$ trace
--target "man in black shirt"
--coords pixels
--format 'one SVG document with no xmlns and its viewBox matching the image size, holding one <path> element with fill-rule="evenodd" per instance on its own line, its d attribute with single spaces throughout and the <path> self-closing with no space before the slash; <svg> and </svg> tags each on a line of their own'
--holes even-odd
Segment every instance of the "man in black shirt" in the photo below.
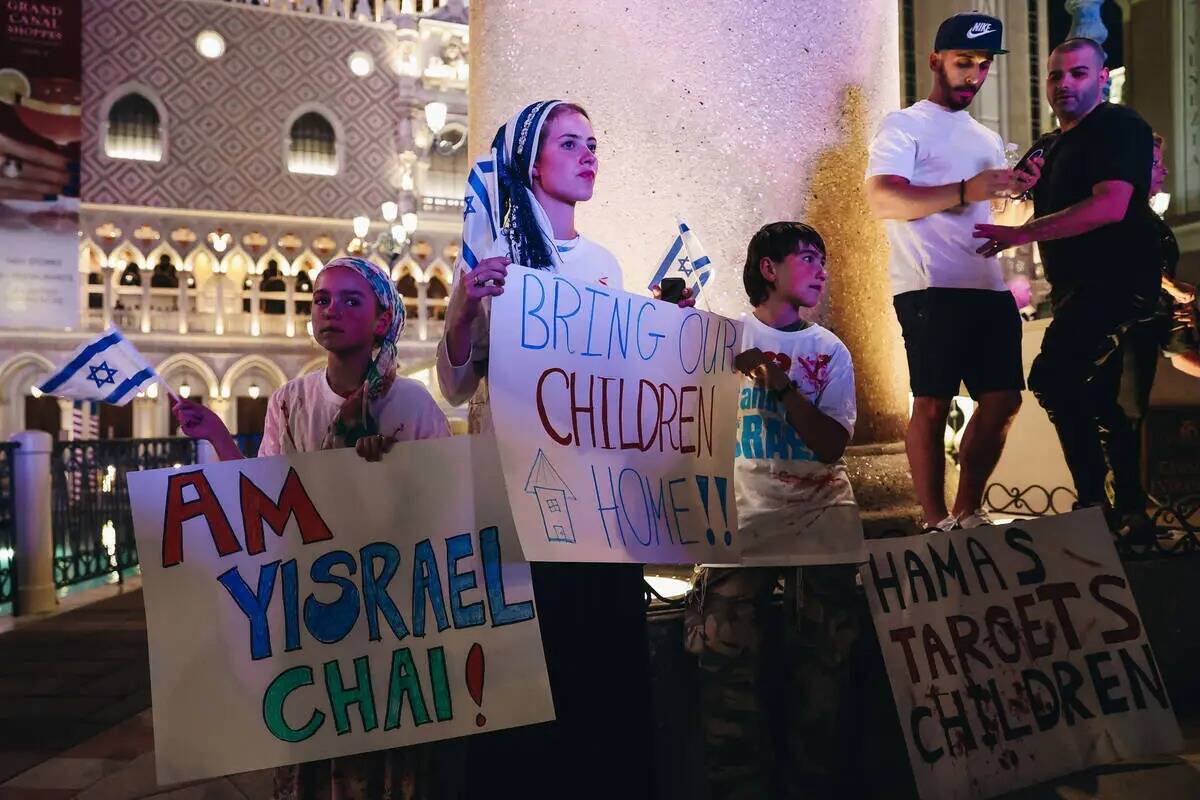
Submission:
<svg viewBox="0 0 1200 800">
<path fill-rule="evenodd" d="M 1051 53 L 1046 92 L 1062 127 L 1041 143 L 1046 161 L 1033 192 L 1034 219 L 1020 227 L 977 225 L 975 237 L 987 240 L 978 251 L 989 256 L 1013 246 L 1037 241 L 1052 289 L 1054 317 L 1029 375 L 1029 386 L 1055 426 L 1078 493 L 1078 506 L 1104 506 L 1115 531 L 1130 535 L 1129 542 L 1151 542 L 1154 528 L 1146 515 L 1146 496 L 1141 484 L 1136 434 L 1117 401 L 1122 367 L 1118 349 L 1126 330 L 1155 304 L 1160 280 L 1148 192 L 1153 148 L 1151 127 L 1131 109 L 1101 101 L 1108 78 L 1103 49 L 1090 39 L 1068 39 Z M 1105 479 L 1110 468 L 1113 475 L 1113 503 L 1106 502 Z"/>
</svg>

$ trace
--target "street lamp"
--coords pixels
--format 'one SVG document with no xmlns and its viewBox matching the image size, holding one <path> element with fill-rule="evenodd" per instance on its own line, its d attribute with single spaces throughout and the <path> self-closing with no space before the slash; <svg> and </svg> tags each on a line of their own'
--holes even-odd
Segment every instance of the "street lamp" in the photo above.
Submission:
<svg viewBox="0 0 1200 800">
<path fill-rule="evenodd" d="M 427 104 L 424 109 L 427 124 L 430 129 L 435 135 L 443 129 L 447 120 L 448 108 L 445 103 L 435 101 Z"/>
</svg>

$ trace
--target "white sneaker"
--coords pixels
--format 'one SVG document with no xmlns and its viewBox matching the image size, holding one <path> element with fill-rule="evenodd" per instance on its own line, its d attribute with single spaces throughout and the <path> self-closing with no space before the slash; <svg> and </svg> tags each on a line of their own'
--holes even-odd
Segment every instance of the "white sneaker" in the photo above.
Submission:
<svg viewBox="0 0 1200 800">
<path fill-rule="evenodd" d="M 938 523 L 926 526 L 923 533 L 932 533 L 952 531 L 962 527 L 958 519 L 951 514 Z"/>
<path fill-rule="evenodd" d="M 974 511 L 964 515 L 958 520 L 959 526 L 964 529 L 969 529 L 984 526 L 990 526 L 996 524 L 985 509 L 979 508 Z"/>
</svg>

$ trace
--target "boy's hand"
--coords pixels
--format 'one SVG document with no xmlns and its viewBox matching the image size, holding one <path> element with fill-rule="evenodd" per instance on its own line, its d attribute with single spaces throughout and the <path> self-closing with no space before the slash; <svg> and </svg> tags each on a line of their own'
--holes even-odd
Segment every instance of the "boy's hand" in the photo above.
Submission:
<svg viewBox="0 0 1200 800">
<path fill-rule="evenodd" d="M 193 439 L 203 439 L 214 443 L 228 436 L 228 431 L 223 421 L 218 417 L 214 411 L 201 404 L 185 399 L 180 399 L 172 404 L 172 410 L 184 434 Z"/>
<path fill-rule="evenodd" d="M 696 306 L 696 300 L 690 287 L 685 287 L 681 298 L 676 305 L 681 308 L 691 308 Z M 654 285 L 651 289 L 652 296 L 656 299 L 661 300 L 661 290 L 660 285 Z"/>
<path fill-rule="evenodd" d="M 767 354 L 758 348 L 750 348 L 735 356 L 734 367 L 748 377 L 774 391 L 780 391 L 790 386 L 790 379 L 785 371 L 780 368 L 774 357 Z"/>
<path fill-rule="evenodd" d="M 379 435 L 360 437 L 356 443 L 355 448 L 358 455 L 369 462 L 379 462 L 383 455 L 390 451 L 396 440 L 389 436 Z"/>
</svg>

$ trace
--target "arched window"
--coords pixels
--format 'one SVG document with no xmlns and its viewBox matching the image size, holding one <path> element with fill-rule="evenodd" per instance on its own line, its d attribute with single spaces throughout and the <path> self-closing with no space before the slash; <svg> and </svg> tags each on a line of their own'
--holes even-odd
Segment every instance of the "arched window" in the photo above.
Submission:
<svg viewBox="0 0 1200 800">
<path fill-rule="evenodd" d="M 405 273 L 396 283 L 398 292 L 406 299 L 416 299 L 418 296 L 418 290 L 416 281 L 411 273 Z"/>
<path fill-rule="evenodd" d="M 176 265 L 171 260 L 170 255 L 162 254 L 154 267 L 151 276 L 151 288 L 177 288 L 179 284 Z"/>
<path fill-rule="evenodd" d="M 293 122 L 289 132 L 288 153 L 288 170 L 293 173 L 321 175 L 336 175 L 338 171 L 338 163 L 336 134 L 330 121 L 319 112 L 310 111 L 301 115 Z"/>
<path fill-rule="evenodd" d="M 449 291 L 446 285 L 437 275 L 430 278 L 427 292 L 427 296 L 432 313 L 432 318 L 436 320 L 444 320 L 446 313 L 448 302 Z"/>
<path fill-rule="evenodd" d="M 123 96 L 113 103 L 108 112 L 104 142 L 105 154 L 112 158 L 157 162 L 161 160 L 163 151 L 162 140 L 162 124 L 158 110 L 152 102 L 140 93 L 132 92 Z"/>
</svg>

